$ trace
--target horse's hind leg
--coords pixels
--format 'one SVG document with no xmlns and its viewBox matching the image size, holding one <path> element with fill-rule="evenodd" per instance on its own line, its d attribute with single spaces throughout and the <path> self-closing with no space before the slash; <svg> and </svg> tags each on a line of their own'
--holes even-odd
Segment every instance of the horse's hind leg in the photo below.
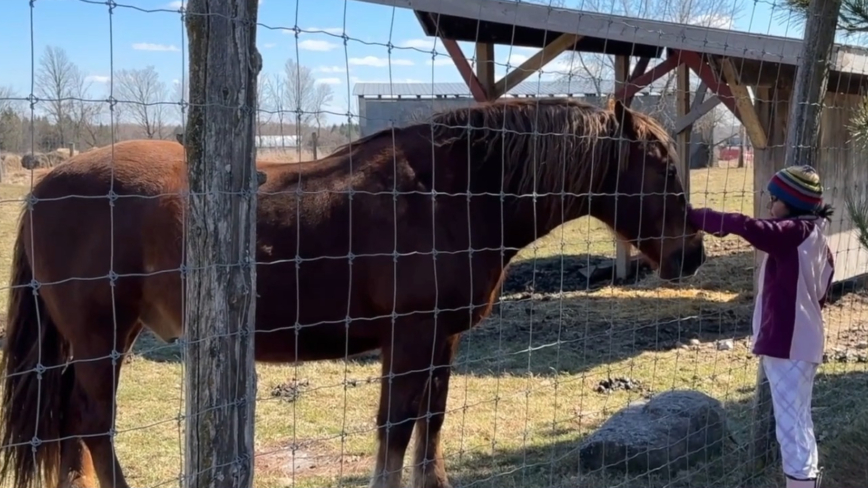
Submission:
<svg viewBox="0 0 868 488">
<path fill-rule="evenodd" d="M 61 476 L 58 482 L 58 488 L 84 488 L 96 486 L 97 481 L 90 453 L 82 440 L 76 437 L 69 438 L 68 436 L 70 421 L 66 420 L 64 428 L 64 438 L 61 442 L 61 459 L 60 470 Z"/>
<path fill-rule="evenodd" d="M 129 351 L 142 328 L 135 320 L 119 321 L 116 329 L 117 346 L 113 345 L 115 333 L 104 335 L 93 334 L 73 341 L 73 365 L 75 382 L 71 399 L 72 416 L 69 422 L 64 424 L 69 436 L 76 436 L 63 443 L 62 464 L 67 470 L 61 472 L 74 475 L 66 478 L 71 481 L 66 485 L 72 488 L 96 486 L 92 479 L 95 475 L 101 488 L 129 488 L 110 439 L 113 418 L 116 411 L 116 391 L 122 364 L 124 360 L 123 354 Z M 78 480 L 72 482 L 76 472 L 82 473 Z M 111 354 L 115 350 L 119 355 Z"/>
</svg>

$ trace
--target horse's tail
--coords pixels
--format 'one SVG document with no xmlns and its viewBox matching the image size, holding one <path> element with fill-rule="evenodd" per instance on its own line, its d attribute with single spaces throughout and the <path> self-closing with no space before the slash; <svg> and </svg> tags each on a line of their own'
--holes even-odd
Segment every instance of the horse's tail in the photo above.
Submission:
<svg viewBox="0 0 868 488">
<path fill-rule="evenodd" d="M 25 251 L 24 219 L 21 219 L 13 253 L 5 342 L 0 367 L 5 374 L 0 419 L 0 439 L 5 447 L 0 472 L 0 485 L 6 480 L 12 469 L 15 488 L 28 488 L 34 485 L 56 486 L 60 465 L 60 440 L 65 408 L 72 392 L 73 367 L 65 371 L 64 363 L 69 359 L 69 344 L 60 334 L 43 301 L 30 285 L 33 280 L 33 272 Z"/>
</svg>

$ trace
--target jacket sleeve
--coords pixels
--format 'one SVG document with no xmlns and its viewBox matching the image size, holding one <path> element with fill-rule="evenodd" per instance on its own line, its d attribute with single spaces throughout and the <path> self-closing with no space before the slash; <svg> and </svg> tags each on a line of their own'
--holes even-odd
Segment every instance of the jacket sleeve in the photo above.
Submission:
<svg viewBox="0 0 868 488">
<path fill-rule="evenodd" d="M 754 247 L 769 254 L 774 254 L 797 246 L 807 237 L 809 230 L 806 223 L 792 219 L 757 219 L 738 213 L 725 213 L 706 208 L 700 209 L 691 209 L 689 215 L 692 225 L 702 230 L 722 237 L 729 234 L 736 234 L 748 241 Z"/>
</svg>

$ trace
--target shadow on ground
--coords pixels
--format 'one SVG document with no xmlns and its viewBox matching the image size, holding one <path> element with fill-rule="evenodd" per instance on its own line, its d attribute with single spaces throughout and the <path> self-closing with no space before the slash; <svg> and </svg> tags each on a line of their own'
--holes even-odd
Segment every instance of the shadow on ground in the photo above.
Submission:
<svg viewBox="0 0 868 488">
<path fill-rule="evenodd" d="M 472 486 L 476 488 L 580 486 L 584 488 L 622 487 L 671 488 L 705 487 L 714 488 L 764 488 L 784 485 L 778 458 L 771 459 L 767 465 L 756 469 L 749 449 L 752 408 L 750 402 L 733 402 L 724 404 L 732 437 L 725 442 L 723 455 L 687 470 L 664 476 L 655 474 L 638 477 L 615 473 L 582 472 L 579 460 L 579 449 L 583 435 L 570 435 L 571 425 L 556 428 L 553 435 L 559 438 L 548 443 L 543 437 L 542 444 L 516 450 L 483 448 L 473 448 L 463 453 L 446 452 L 449 473 L 454 487 Z M 868 433 L 868 422 L 863 400 L 868 397 L 868 372 L 846 372 L 841 374 L 825 373 L 818 375 L 814 390 L 813 415 L 820 452 L 820 464 L 824 469 L 825 485 L 841 488 L 863 488 L 868 485 L 868 471 L 863 460 L 868 450 L 861 441 Z M 340 483 L 346 486 L 365 486 L 369 480 L 365 475 L 345 476 Z M 853 433 L 852 426 L 856 418 L 863 431 Z M 854 440 L 862 443 L 861 450 L 853 450 Z"/>
</svg>

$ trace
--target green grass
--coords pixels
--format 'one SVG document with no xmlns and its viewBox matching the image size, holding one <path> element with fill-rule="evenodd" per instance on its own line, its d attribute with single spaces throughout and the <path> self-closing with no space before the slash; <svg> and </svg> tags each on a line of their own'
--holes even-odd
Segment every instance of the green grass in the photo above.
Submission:
<svg viewBox="0 0 868 488">
<path fill-rule="evenodd" d="M 631 286 L 518 295 L 500 305 L 486 322 L 464 337 L 452 380 L 443 442 L 452 484 L 484 487 L 603 486 L 765 486 L 782 483 L 774 467 L 760 479 L 742 483 L 742 471 L 748 462 L 746 446 L 756 363 L 747 346 L 751 308 L 752 253 L 739 238 L 707 239 L 711 258 L 697 276 L 680 285 L 664 284 L 650 276 Z M 379 364 L 361 359 L 353 361 L 325 361 L 292 366 L 259 365 L 256 415 L 257 487 L 366 486 L 372 466 L 374 416 L 377 404 Z M 611 478 L 579 472 L 577 448 L 582 438 L 632 400 L 672 388 L 697 389 L 725 402 L 736 442 L 723 458 L 679 474 L 676 480 Z M 124 367 L 119 394 L 117 449 L 129 483 L 134 486 L 175 485 L 182 466 L 182 427 L 176 419 L 183 410 L 183 369 L 175 360 L 178 351 L 144 336 L 136 346 L 137 355 Z M 865 364 L 825 364 L 817 386 L 815 419 L 819 434 L 828 436 L 850 424 L 850 415 L 868 395 Z M 614 242 L 610 233 L 593 219 L 584 218 L 568 224 L 523 250 L 516 260 L 546 265 L 544 259 L 565 255 L 577 260 L 587 254 L 614 255 Z M 692 204 L 752 214 L 752 187 L 749 169 L 718 168 L 692 171 Z M 827 316 L 830 341 L 855 328 L 850 308 L 863 299 L 853 294 L 830 308 Z M 8 265 L 18 203 L 0 207 L 0 264 Z M 594 392 L 601 379 L 624 375 L 640 382 L 639 391 Z M 307 381 L 297 400 L 289 401 L 272 395 L 273 388 L 294 380 Z M 295 474 L 283 469 L 292 463 L 287 447 L 295 445 L 298 449 Z M 4 199 L 23 194 L 24 187 L 0 187 Z M 716 339 L 734 338 L 733 350 L 717 350 Z M 866 334 L 844 335 L 855 342 Z M 824 442 L 823 455 L 834 451 Z M 0 298 L 5 308 L 5 289 Z"/>
</svg>

